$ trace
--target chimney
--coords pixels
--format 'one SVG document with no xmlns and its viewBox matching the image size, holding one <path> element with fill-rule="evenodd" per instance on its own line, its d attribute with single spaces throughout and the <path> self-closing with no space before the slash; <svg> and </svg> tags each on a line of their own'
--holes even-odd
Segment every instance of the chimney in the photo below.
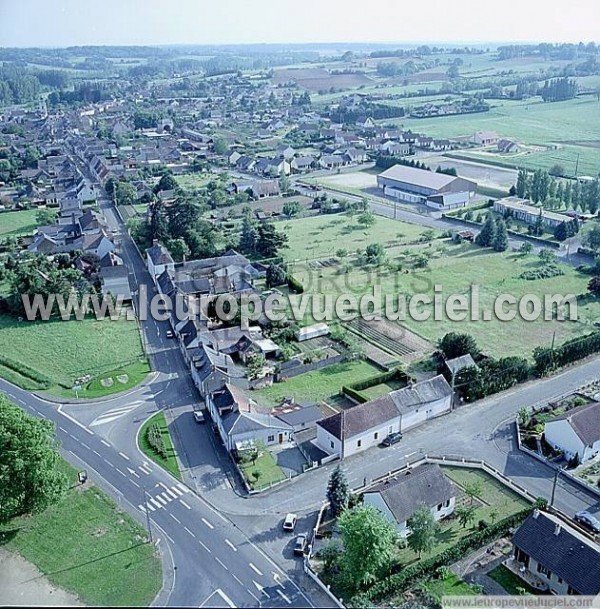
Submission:
<svg viewBox="0 0 600 609">
<path fill-rule="evenodd" d="M 556 536 L 558 536 L 560 533 L 562 529 L 561 525 L 557 523 L 555 527 L 554 534 Z"/>
<path fill-rule="evenodd" d="M 532 513 L 533 518 L 537 520 L 539 516 L 540 512 L 540 510 L 536 508 L 536 509 L 533 510 L 533 515 Z"/>
<path fill-rule="evenodd" d="M 153 239 L 152 244 L 153 246 L 157 246 L 158 245 L 158 241 L 157 239 Z"/>
</svg>

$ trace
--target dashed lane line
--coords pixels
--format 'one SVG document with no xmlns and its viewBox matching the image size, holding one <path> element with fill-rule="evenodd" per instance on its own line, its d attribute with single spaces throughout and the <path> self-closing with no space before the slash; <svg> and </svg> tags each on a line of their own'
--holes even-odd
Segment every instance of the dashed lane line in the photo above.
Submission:
<svg viewBox="0 0 600 609">
<path fill-rule="evenodd" d="M 200 545 L 209 553 L 212 554 L 212 552 L 208 546 L 201 541 L 199 541 Z"/>
<path fill-rule="evenodd" d="M 201 518 L 202 522 L 208 527 L 211 529 L 214 529 L 214 527 L 207 519 L 203 518 Z"/>
<path fill-rule="evenodd" d="M 197 536 L 186 526 L 184 526 L 184 528 L 188 534 L 195 538 Z"/>
<path fill-rule="evenodd" d="M 179 524 L 181 524 L 181 522 L 174 514 L 170 513 L 169 516 Z"/>
<path fill-rule="evenodd" d="M 182 505 L 189 510 L 191 510 L 191 507 L 182 499 L 179 500 Z"/>
<path fill-rule="evenodd" d="M 235 546 L 229 539 L 225 539 L 225 543 L 235 552 L 237 552 L 237 548 Z"/>
<path fill-rule="evenodd" d="M 263 574 L 253 563 L 249 563 L 250 568 L 258 574 L 258 575 L 262 576 Z"/>
</svg>

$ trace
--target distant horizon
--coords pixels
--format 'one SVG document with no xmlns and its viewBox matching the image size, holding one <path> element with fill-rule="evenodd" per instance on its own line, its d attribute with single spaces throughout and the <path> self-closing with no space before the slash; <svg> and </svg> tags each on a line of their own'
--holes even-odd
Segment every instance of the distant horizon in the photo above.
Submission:
<svg viewBox="0 0 600 609">
<path fill-rule="evenodd" d="M 330 0 L 304 0 L 299 11 L 297 2 L 285 0 L 191 0 L 108 0 L 99 3 L 88 0 L 21 0 L 17 3 L 10 0 L 0 0 L 0 43 L 3 48 L 66 48 L 74 46 L 209 46 L 279 44 L 283 45 L 304 44 L 340 45 L 357 44 L 441 44 L 450 45 L 497 44 L 502 40 L 505 44 L 572 43 L 600 40 L 600 9 L 595 0 L 571 0 L 568 12 L 562 3 L 539 0 L 521 0 L 517 6 L 482 3 L 478 0 L 456 0 L 450 5 L 444 0 L 430 0 L 425 11 L 420 6 L 403 4 L 395 0 L 382 0 L 374 6 L 359 0 L 347 0 L 341 5 Z"/>
</svg>

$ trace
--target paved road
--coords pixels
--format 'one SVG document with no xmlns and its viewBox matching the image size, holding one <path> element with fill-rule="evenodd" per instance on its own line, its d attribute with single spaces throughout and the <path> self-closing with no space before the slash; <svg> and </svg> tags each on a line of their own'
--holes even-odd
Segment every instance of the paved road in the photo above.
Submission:
<svg viewBox="0 0 600 609">
<path fill-rule="evenodd" d="M 283 534 L 279 525 L 284 514 L 292 510 L 300 514 L 299 529 L 309 530 L 314 524 L 315 511 L 322 503 L 327 480 L 334 463 L 258 496 L 248 497 L 241 495 L 227 455 L 208 426 L 195 425 L 191 413 L 198 398 L 176 344 L 165 337 L 167 322 L 146 321 L 140 326 L 155 372 L 145 384 L 127 393 L 97 402 L 58 405 L 41 399 L 0 380 L 0 388 L 27 411 L 55 422 L 65 456 L 76 465 L 89 469 L 92 480 L 112 495 L 136 519 L 145 524 L 149 515 L 154 538 L 162 548 L 165 561 L 165 587 L 155 604 L 191 606 L 331 606 L 332 602 L 304 577 L 299 561 L 293 558 L 290 537 Z M 554 471 L 516 450 L 510 424 L 519 407 L 545 401 L 600 377 L 600 357 L 551 378 L 521 386 L 512 391 L 460 409 L 407 434 L 403 442 L 387 449 L 374 449 L 343 462 L 353 487 L 395 468 L 423 453 L 483 458 L 537 495 L 550 496 Z M 137 431 L 144 420 L 159 409 L 165 412 L 183 468 L 184 485 L 146 459 L 136 446 Z M 103 199 L 99 204 L 111 227 L 121 231 L 121 253 L 132 274 L 132 286 L 153 285 L 138 252 L 126 233 L 109 200 Z M 600 507 L 597 497 L 562 479 L 556 492 L 556 506 L 569 514 L 585 507 L 599 513 Z"/>
</svg>

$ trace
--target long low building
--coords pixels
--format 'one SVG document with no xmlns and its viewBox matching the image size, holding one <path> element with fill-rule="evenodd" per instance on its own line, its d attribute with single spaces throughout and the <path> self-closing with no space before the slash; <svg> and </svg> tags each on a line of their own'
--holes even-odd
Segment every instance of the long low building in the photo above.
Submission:
<svg viewBox="0 0 600 609">
<path fill-rule="evenodd" d="M 516 219 L 532 225 L 537 223 L 540 218 L 543 225 L 548 228 L 552 229 L 563 223 L 572 221 L 571 217 L 566 215 L 542 209 L 531 204 L 531 201 L 514 196 L 496 200 L 493 207 L 495 212 L 505 215 L 510 215 Z"/>
<path fill-rule="evenodd" d="M 461 207 L 465 206 L 476 191 L 477 183 L 473 181 L 463 178 L 398 164 L 391 167 L 377 176 L 377 183 L 384 195 L 404 202 L 422 204 L 439 209 L 445 209 Z"/>
</svg>

